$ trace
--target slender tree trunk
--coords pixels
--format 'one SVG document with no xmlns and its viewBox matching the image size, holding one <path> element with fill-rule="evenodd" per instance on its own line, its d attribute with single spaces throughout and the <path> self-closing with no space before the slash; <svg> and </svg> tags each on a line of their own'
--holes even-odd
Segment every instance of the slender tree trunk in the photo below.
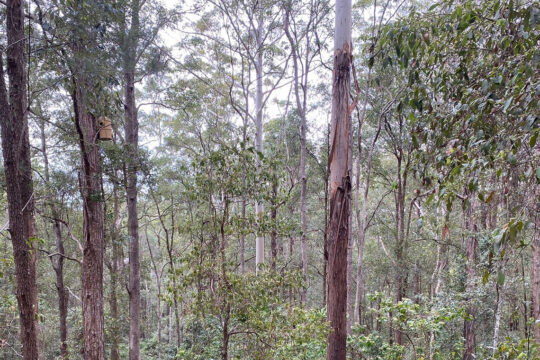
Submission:
<svg viewBox="0 0 540 360">
<path fill-rule="evenodd" d="M 56 277 L 56 285 L 58 297 L 60 344 L 61 359 L 68 359 L 69 357 L 67 338 L 68 331 L 67 326 L 67 317 L 69 298 L 69 294 L 64 285 L 64 245 L 58 211 L 55 207 L 53 202 L 50 202 L 50 207 L 56 243 L 56 251 L 59 256 L 55 256 L 56 260 L 51 259 Z M 40 125 L 41 142 L 44 166 L 44 175 L 46 183 L 50 185 L 50 177 L 45 128 L 45 123 L 43 120 Z"/>
<path fill-rule="evenodd" d="M 286 12 L 284 29 L 290 45 L 292 54 L 294 75 L 293 80 L 295 97 L 297 110 L 300 120 L 300 152 L 299 179 L 301 184 L 300 203 L 300 219 L 302 232 L 301 241 L 302 273 L 305 286 L 301 293 L 301 300 L 304 305 L 307 299 L 308 275 L 307 248 L 307 199 L 306 201 L 307 191 L 306 162 L 307 151 L 306 134 L 307 130 L 306 111 L 308 66 L 309 66 L 308 59 L 306 59 L 306 74 L 299 74 L 299 49 L 300 44 L 296 44 L 289 28 L 290 26 L 289 18 L 291 9 L 287 7 Z M 309 42 L 306 48 L 307 56 L 305 57 L 309 58 Z M 306 33 L 306 39 L 310 38 Z M 302 96 L 299 94 L 302 88 Z"/>
<path fill-rule="evenodd" d="M 330 217 L 328 247 L 329 258 L 328 263 L 328 318 L 331 330 L 328 336 L 327 360 L 346 360 L 346 343 L 347 331 L 346 324 L 347 288 L 347 250 L 349 238 L 349 230 L 350 196 L 351 188 L 349 156 L 350 147 L 349 143 L 351 126 L 350 121 L 349 99 L 350 93 L 350 72 L 352 57 L 351 30 L 351 0 L 336 0 L 336 8 L 334 43 L 334 59 L 332 101 L 332 142 L 329 160 L 330 166 Z"/>
<path fill-rule="evenodd" d="M 278 246 L 277 245 L 277 231 L 276 227 L 277 217 L 277 197 L 278 183 L 278 179 L 273 179 L 272 186 L 272 199 L 271 218 L 272 222 L 271 239 L 271 270 L 275 272 L 276 271 L 277 255 Z"/>
<path fill-rule="evenodd" d="M 245 236 L 243 232 L 242 232 L 240 236 L 240 263 L 241 275 L 245 274 Z M 246 199 L 244 194 L 242 197 L 241 206 L 241 210 L 242 224 L 244 224 L 244 222 L 246 218 Z"/>
<path fill-rule="evenodd" d="M 535 230 L 533 240 L 533 287 L 532 302 L 533 318 L 534 320 L 533 325 L 533 329 L 534 339 L 536 343 L 540 344 L 540 236 L 538 227 L 535 227 Z"/>
<path fill-rule="evenodd" d="M 137 201 L 138 137 L 138 120 L 135 96 L 135 69 L 139 28 L 139 0 L 132 0 L 131 7 L 131 26 L 126 41 L 124 65 L 124 81 L 125 91 L 124 98 L 125 122 L 124 126 L 126 143 L 128 152 L 126 160 L 126 194 L 127 200 L 129 243 L 129 262 L 130 266 L 129 289 L 130 326 L 129 331 L 129 360 L 140 360 L 140 312 L 141 308 L 140 277 L 139 232 Z"/>
<path fill-rule="evenodd" d="M 54 223 L 54 231 L 56 239 L 57 251 L 59 254 L 55 267 L 56 281 L 56 285 L 58 297 L 59 321 L 60 329 L 59 327 L 60 337 L 60 345 L 61 359 L 68 359 L 69 357 L 67 338 L 68 334 L 67 320 L 69 299 L 69 294 L 64 284 L 63 264 L 64 256 L 64 249 L 61 229 L 59 221 L 55 220 Z"/>
<path fill-rule="evenodd" d="M 325 187 L 324 208 L 324 223 L 323 246 L 323 284 L 322 288 L 323 296 L 323 307 L 327 307 L 327 299 L 328 291 L 327 287 L 328 279 L 328 245 L 329 211 L 329 182 L 330 168 L 328 163 L 327 165 L 325 175 L 324 183 Z M 329 160 L 330 148 L 330 125 L 327 130 L 327 157 Z"/>
<path fill-rule="evenodd" d="M 120 350 L 119 350 L 121 334 L 120 333 L 120 321 L 118 305 L 118 287 L 123 270 L 123 256 L 122 245 L 120 241 L 121 231 L 120 202 L 118 195 L 118 184 L 113 182 L 113 210 L 112 219 L 109 232 L 109 237 L 111 244 L 112 252 L 112 256 L 110 260 L 104 259 L 110 275 L 109 294 L 109 301 L 110 315 L 112 320 L 110 326 L 110 344 L 111 342 L 110 357 L 111 360 L 120 360 Z"/>
<path fill-rule="evenodd" d="M 405 259 L 406 254 L 405 221 L 405 200 L 407 173 L 407 165 L 405 165 L 405 169 L 402 174 L 402 168 L 403 152 L 401 148 L 398 151 L 398 163 L 396 207 L 397 225 L 397 234 L 396 257 L 397 266 L 396 273 L 396 303 L 400 303 L 405 296 L 407 276 L 406 262 Z M 403 345 L 403 333 L 398 323 L 395 329 L 394 339 L 397 344 Z"/>
<path fill-rule="evenodd" d="M 497 301 L 496 305 L 495 318 L 493 338 L 493 354 L 495 355 L 496 351 L 497 351 L 499 339 L 500 325 L 502 315 L 503 295 L 504 286 L 500 286 L 497 281 L 496 287 Z"/>
<path fill-rule="evenodd" d="M 464 322 L 464 337 L 465 341 L 464 348 L 463 360 L 471 360 L 475 359 L 475 348 L 476 344 L 475 331 L 475 324 L 476 308 L 474 304 L 474 299 L 470 299 L 475 288 L 476 267 L 475 265 L 477 241 L 476 235 L 477 227 L 475 217 L 475 202 L 477 201 L 470 196 L 471 200 L 469 205 L 465 213 L 467 217 L 465 218 L 467 234 L 466 255 L 467 261 L 466 265 L 467 277 L 467 281 L 468 305 L 466 313 L 466 318 Z"/>
<path fill-rule="evenodd" d="M 146 223 L 145 228 L 145 236 L 146 242 L 150 256 L 151 263 L 156 277 L 157 297 L 157 307 L 156 311 L 157 315 L 157 343 L 158 359 L 161 359 L 161 353 L 162 331 L 161 327 L 162 323 L 162 319 L 161 296 L 161 280 L 162 272 L 158 271 L 158 267 L 156 263 L 150 243 L 148 233 L 148 223 Z"/>
<path fill-rule="evenodd" d="M 24 49 L 25 45 L 24 28 L 23 1 L 19 0 L 7 0 L 7 9 L 6 29 L 7 37 L 7 71 L 9 79 L 9 94 L 6 85 L 3 64 L 3 55 L 0 51 L 0 121 L 2 140 L 2 147 L 8 204 L 9 220 L 9 231 L 12 242 L 15 266 L 16 284 L 16 295 L 19 312 L 20 332 L 20 339 L 22 346 L 22 357 L 26 360 L 33 360 L 38 359 L 38 308 L 36 278 L 36 255 L 33 238 L 35 234 L 33 190 L 29 137 L 27 119 L 27 93 Z"/>
<path fill-rule="evenodd" d="M 115 255 L 118 251 L 113 249 L 113 253 L 112 267 L 109 269 L 111 278 L 110 281 L 110 294 L 109 301 L 110 315 L 112 319 L 111 330 L 111 339 L 110 360 L 120 360 L 119 345 L 119 324 L 118 299 L 117 295 L 118 279 L 118 267 L 117 263 L 118 259 Z M 116 246 L 113 244 L 113 248 Z"/>
<path fill-rule="evenodd" d="M 256 124 L 255 147 L 258 152 L 262 154 L 264 149 L 263 148 L 263 37 L 263 28 L 264 24 L 263 19 L 262 8 L 261 8 L 258 22 L 257 37 L 257 49 L 255 69 L 256 69 L 256 97 L 255 101 L 256 111 Z M 256 238 L 256 274 L 259 270 L 259 265 L 264 263 L 264 235 L 259 232 L 259 229 Z M 264 205 L 258 200 L 255 205 L 256 215 L 261 220 L 264 213 Z M 259 171 L 262 165 L 261 159 L 257 158 L 257 164 Z"/>
</svg>

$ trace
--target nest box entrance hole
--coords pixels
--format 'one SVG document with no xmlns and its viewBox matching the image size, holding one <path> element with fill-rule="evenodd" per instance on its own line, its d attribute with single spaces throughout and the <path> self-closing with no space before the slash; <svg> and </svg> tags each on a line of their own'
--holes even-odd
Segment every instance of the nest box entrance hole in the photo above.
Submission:
<svg viewBox="0 0 540 360">
<path fill-rule="evenodd" d="M 111 120 L 107 117 L 103 116 L 98 118 L 99 134 L 99 140 L 105 141 L 109 141 L 113 139 L 113 131 L 111 123 Z"/>
</svg>

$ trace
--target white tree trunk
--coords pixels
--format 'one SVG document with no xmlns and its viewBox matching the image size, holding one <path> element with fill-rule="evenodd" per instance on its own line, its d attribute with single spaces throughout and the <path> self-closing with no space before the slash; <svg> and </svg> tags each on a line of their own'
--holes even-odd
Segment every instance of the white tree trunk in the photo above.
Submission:
<svg viewBox="0 0 540 360">
<path fill-rule="evenodd" d="M 255 102 L 256 110 L 256 126 L 255 147 L 258 152 L 263 153 L 263 53 L 262 44 L 263 46 L 262 35 L 263 28 L 262 9 L 261 11 L 261 16 L 259 20 L 257 32 L 257 40 L 256 71 L 256 98 Z M 259 272 L 259 265 L 264 263 L 264 236 L 259 233 L 256 237 L 256 272 Z M 264 206 L 261 202 L 256 202 L 255 207 L 257 217 L 262 218 L 264 211 Z M 258 159 L 258 168 L 260 169 L 262 163 L 260 159 Z"/>
</svg>

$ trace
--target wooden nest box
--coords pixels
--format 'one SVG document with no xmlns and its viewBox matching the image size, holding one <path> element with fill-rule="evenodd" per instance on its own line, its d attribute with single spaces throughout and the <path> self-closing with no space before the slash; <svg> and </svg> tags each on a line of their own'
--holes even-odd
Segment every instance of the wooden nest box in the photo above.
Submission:
<svg viewBox="0 0 540 360">
<path fill-rule="evenodd" d="M 111 123 L 111 121 L 108 117 L 102 116 L 98 118 L 99 134 L 98 139 L 104 141 L 109 141 L 113 139 L 113 131 Z"/>
</svg>

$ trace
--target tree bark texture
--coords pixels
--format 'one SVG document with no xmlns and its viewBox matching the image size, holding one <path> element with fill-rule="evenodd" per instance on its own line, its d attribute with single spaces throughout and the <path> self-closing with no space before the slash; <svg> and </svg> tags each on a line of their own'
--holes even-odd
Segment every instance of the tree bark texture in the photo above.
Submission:
<svg viewBox="0 0 540 360">
<path fill-rule="evenodd" d="M 32 238 L 35 236 L 33 188 L 28 127 L 27 120 L 27 95 L 24 47 L 25 46 L 23 4 L 22 0 L 7 0 L 7 31 L 7 72 L 9 80 L 9 93 L 6 86 L 2 55 L 3 49 L 0 53 L 0 121 L 2 140 L 2 150 L 3 154 L 9 217 L 9 231 L 13 248 L 16 280 L 16 295 L 19 313 L 20 329 L 20 339 L 22 346 L 22 358 L 29 360 L 38 359 L 38 310 L 36 276 L 36 254 Z"/>
<path fill-rule="evenodd" d="M 124 126 L 126 146 L 128 155 L 126 159 L 126 194 L 127 200 L 129 243 L 129 262 L 130 266 L 129 289 L 130 326 L 129 335 L 129 360 L 140 360 L 140 312 L 141 308 L 140 291 L 140 267 L 139 244 L 139 227 L 137 205 L 138 133 L 138 120 L 135 96 L 135 68 L 136 48 L 139 30 L 139 0 L 132 0 L 132 12 L 131 27 L 127 37 L 124 64 L 124 82 L 125 90 L 124 99 L 125 121 Z"/>
<path fill-rule="evenodd" d="M 350 71 L 352 58 L 351 31 L 351 0 L 336 0 L 336 7 L 333 81 L 332 98 L 331 137 L 332 141 L 329 159 L 330 167 L 330 217 L 328 243 L 328 316 L 331 330 L 327 339 L 327 360 L 346 360 L 346 351 L 347 323 L 346 318 L 347 296 L 347 250 L 349 238 L 349 230 L 351 181 L 349 170 L 350 112 L 349 106 L 350 86 Z"/>
<path fill-rule="evenodd" d="M 103 258 L 104 254 L 103 213 L 103 205 L 101 197 L 101 170 L 99 148 L 97 141 L 99 128 L 96 119 L 88 110 L 87 100 L 85 93 L 90 87 L 86 81 L 84 74 L 76 73 L 73 77 L 73 98 L 75 114 L 75 123 L 79 137 L 82 162 L 82 171 L 79 176 L 81 194 L 83 201 L 84 224 L 83 257 L 81 274 L 82 280 L 82 295 L 83 331 L 84 345 L 83 352 L 85 360 L 105 360 L 105 352 L 103 304 Z M 75 44 L 76 49 L 81 44 Z"/>
</svg>

